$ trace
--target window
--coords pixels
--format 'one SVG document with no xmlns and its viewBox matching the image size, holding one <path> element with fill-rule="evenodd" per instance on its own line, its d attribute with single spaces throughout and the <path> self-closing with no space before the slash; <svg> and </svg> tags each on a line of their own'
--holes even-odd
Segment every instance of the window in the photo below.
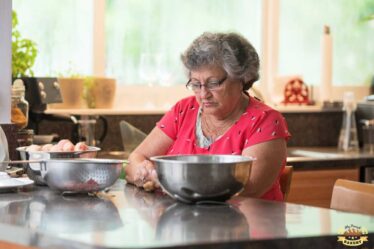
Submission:
<svg viewBox="0 0 374 249">
<path fill-rule="evenodd" d="M 366 16 L 373 15 L 374 11 L 374 2 L 371 0 L 321 0 L 317 1 L 311 0 L 304 0 L 301 2 L 297 0 L 282 0 L 280 11 L 280 25 L 279 68 L 278 72 L 282 75 L 291 75 L 298 74 L 302 75 L 307 84 L 312 84 L 319 85 L 321 78 L 321 39 L 324 25 L 330 25 L 333 42 L 333 85 L 361 85 L 373 77 L 374 69 L 374 48 L 373 44 L 374 36 L 374 23 L 364 22 L 361 20 Z"/>
<path fill-rule="evenodd" d="M 85 75 L 92 74 L 92 57 L 93 44 L 92 39 L 93 1 L 71 0 L 57 1 L 59 0 L 35 0 L 31 1 L 25 0 L 13 0 L 13 8 L 17 13 L 19 22 L 18 29 L 23 37 L 31 39 L 37 43 L 38 53 L 33 69 L 36 76 L 53 76 L 60 75 L 69 76 L 73 74 L 78 74 Z"/>
<path fill-rule="evenodd" d="M 106 37 L 107 73 L 114 76 L 126 85 L 135 83 L 165 85 L 186 83 L 186 77 L 180 59 L 180 55 L 194 39 L 205 31 L 234 31 L 239 32 L 248 38 L 255 47 L 260 51 L 261 21 L 261 0 L 190 0 L 186 1 L 166 0 L 106 0 Z"/>
<path fill-rule="evenodd" d="M 334 46 L 333 61 L 333 85 L 338 86 L 350 85 L 363 86 L 373 77 L 374 61 L 374 47 L 372 43 L 374 35 L 374 21 L 368 22 L 359 21 L 364 17 L 374 14 L 374 4 L 372 0 L 305 0 L 301 2 L 297 0 L 128 0 L 32 0 L 13 0 L 13 8 L 17 11 L 19 19 L 19 29 L 23 37 L 33 39 L 38 45 L 39 52 L 34 69 L 36 76 L 50 76 L 78 74 L 89 75 L 105 72 L 107 76 L 116 78 L 118 83 L 123 86 L 136 85 L 182 85 L 187 81 L 180 58 L 181 53 L 185 50 L 192 40 L 205 31 L 236 31 L 247 37 L 258 51 L 262 58 L 262 75 L 265 84 L 273 84 L 276 76 L 302 75 L 307 84 L 319 85 L 321 70 L 321 40 L 323 25 L 330 25 L 332 33 Z M 97 35 L 98 26 L 105 27 L 105 36 Z M 272 85 L 261 90 L 275 89 Z M 98 7 L 98 3 L 102 3 L 102 8 Z"/>
</svg>

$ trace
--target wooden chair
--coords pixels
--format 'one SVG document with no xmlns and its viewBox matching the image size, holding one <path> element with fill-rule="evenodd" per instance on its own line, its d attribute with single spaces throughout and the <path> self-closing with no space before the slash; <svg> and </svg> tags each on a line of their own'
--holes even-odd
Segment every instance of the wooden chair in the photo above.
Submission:
<svg viewBox="0 0 374 249">
<path fill-rule="evenodd" d="M 350 212 L 368 214 L 374 215 L 374 184 L 358 182 L 349 180 L 342 179 L 338 179 L 334 184 L 332 196 L 331 201 L 330 208 Z"/>
<path fill-rule="evenodd" d="M 280 187 L 284 197 L 284 201 L 287 201 L 287 198 L 290 191 L 290 188 L 293 171 L 293 166 L 285 166 L 280 177 Z"/>
</svg>

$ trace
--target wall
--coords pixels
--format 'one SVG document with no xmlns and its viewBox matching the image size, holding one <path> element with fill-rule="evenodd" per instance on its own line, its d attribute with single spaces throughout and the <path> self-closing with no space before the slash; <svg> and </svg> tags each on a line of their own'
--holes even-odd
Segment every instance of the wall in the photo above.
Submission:
<svg viewBox="0 0 374 249">
<path fill-rule="evenodd" d="M 301 112 L 283 113 L 287 121 L 292 136 L 288 143 L 288 146 L 336 146 L 342 120 L 342 111 L 327 111 L 325 112 Z M 103 116 L 107 119 L 109 126 L 108 133 L 102 144 L 100 146 L 105 151 L 116 151 L 123 150 L 119 124 L 120 120 L 125 120 L 146 133 L 148 133 L 152 130 L 156 123 L 162 116 L 161 114 L 155 114 L 151 115 L 117 115 Z M 70 138 L 73 130 L 73 125 L 68 123 L 60 123 L 48 121 L 42 121 L 39 126 L 41 133 L 46 134 L 55 133 L 60 134 L 61 138 Z M 102 127 L 99 123 L 96 133 L 98 135 L 102 132 Z"/>
<path fill-rule="evenodd" d="M 15 158 L 16 154 L 15 148 L 16 146 L 15 141 L 16 131 L 14 126 L 10 124 L 11 120 L 10 117 L 11 111 L 11 55 L 11 42 L 12 20 L 12 0 L 0 0 L 0 67 L 0 122 L 1 126 L 5 133 L 7 137 L 9 148 L 10 157 L 11 159 Z"/>
<path fill-rule="evenodd" d="M 11 87 L 11 44 L 12 10 L 12 0 L 1 0 L 0 3 L 0 59 L 0 109 L 0 123 L 10 123 L 10 119 Z"/>
</svg>

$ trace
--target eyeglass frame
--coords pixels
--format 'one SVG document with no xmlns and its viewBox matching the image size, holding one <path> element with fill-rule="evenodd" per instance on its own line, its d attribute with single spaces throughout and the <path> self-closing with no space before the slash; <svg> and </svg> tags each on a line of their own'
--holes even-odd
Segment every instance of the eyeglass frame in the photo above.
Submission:
<svg viewBox="0 0 374 249">
<path fill-rule="evenodd" d="M 193 88 L 191 84 L 191 79 L 189 79 L 185 86 L 188 90 L 190 90 L 194 92 L 200 92 L 203 86 L 204 86 L 207 90 L 212 91 L 218 90 L 223 83 L 227 80 L 228 77 L 227 73 L 224 78 L 220 80 L 218 80 L 214 82 L 213 81 L 205 83 L 206 84 L 201 84 L 201 82 L 198 83 L 200 84 L 194 84 L 196 87 L 199 86 L 197 89 L 193 89 Z M 216 87 L 212 88 L 209 87 L 209 85 L 217 85 Z"/>
</svg>

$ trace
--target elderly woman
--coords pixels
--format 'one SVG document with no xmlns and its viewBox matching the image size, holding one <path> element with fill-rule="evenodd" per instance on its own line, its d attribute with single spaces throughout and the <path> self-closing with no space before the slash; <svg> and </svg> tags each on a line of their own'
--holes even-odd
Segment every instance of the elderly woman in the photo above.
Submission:
<svg viewBox="0 0 374 249">
<path fill-rule="evenodd" d="M 255 157 L 257 159 L 253 164 L 251 175 L 242 195 L 272 200 L 283 200 L 279 182 L 280 173 L 286 163 L 286 141 L 289 136 L 286 123 L 282 115 L 251 96 L 247 92 L 259 77 L 259 61 L 258 54 L 250 43 L 240 35 L 233 33 L 204 33 L 194 41 L 181 57 L 184 64 L 188 71 L 189 80 L 185 86 L 195 95 L 181 100 L 174 105 L 170 111 L 166 113 L 147 137 L 129 156 L 129 164 L 126 168 L 127 181 L 140 187 L 157 186 L 157 176 L 153 163 L 148 159 L 154 155 L 190 154 L 231 154 Z"/>
</svg>

